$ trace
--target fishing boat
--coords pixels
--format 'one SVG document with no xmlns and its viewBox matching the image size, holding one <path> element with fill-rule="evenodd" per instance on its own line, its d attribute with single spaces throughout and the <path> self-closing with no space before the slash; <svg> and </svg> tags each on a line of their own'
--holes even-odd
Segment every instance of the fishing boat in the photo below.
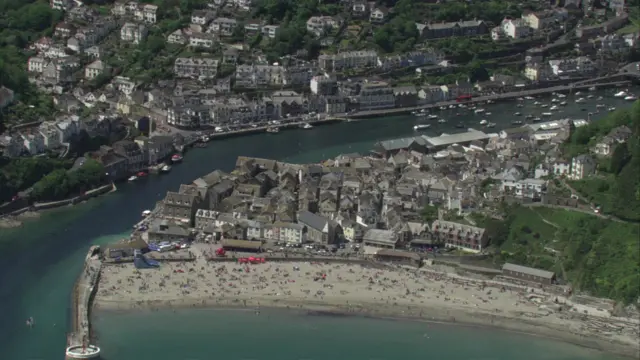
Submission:
<svg viewBox="0 0 640 360">
<path fill-rule="evenodd" d="M 564 94 L 559 93 L 558 95 L 557 93 L 557 97 L 560 98 L 566 98 L 566 95 Z"/>
<path fill-rule="evenodd" d="M 590 87 L 588 90 L 591 91 L 596 91 L 597 89 L 597 87 L 595 86 Z"/>
<path fill-rule="evenodd" d="M 619 98 L 623 98 L 627 96 L 627 93 L 625 91 L 621 91 L 613 95 L 614 97 Z"/>
<path fill-rule="evenodd" d="M 580 91 L 579 91 L 575 93 L 575 96 L 578 96 L 582 94 Z"/>
<path fill-rule="evenodd" d="M 531 96 L 526 96 L 525 99 L 529 100 L 533 100 L 535 98 Z"/>
<path fill-rule="evenodd" d="M 496 123 L 489 122 L 486 126 L 488 128 L 494 128 L 496 125 Z"/>
<path fill-rule="evenodd" d="M 488 116 L 492 115 L 492 113 L 490 112 L 486 112 L 485 115 Z"/>
<path fill-rule="evenodd" d="M 175 154 L 171 157 L 171 161 L 174 163 L 178 163 L 182 161 L 183 160 L 183 156 L 179 154 Z"/>
<path fill-rule="evenodd" d="M 314 127 L 311 124 L 307 123 L 306 123 L 300 128 L 305 129 L 311 129 Z"/>
<path fill-rule="evenodd" d="M 488 122 L 486 119 L 482 119 L 479 124 L 481 125 L 485 125 L 489 123 Z"/>
<path fill-rule="evenodd" d="M 417 131 L 427 129 L 430 127 L 430 124 L 418 124 L 413 127 L 414 130 Z"/>
<path fill-rule="evenodd" d="M 541 106 L 542 108 L 546 108 L 549 106 L 546 104 L 542 104 Z"/>
<path fill-rule="evenodd" d="M 270 127 L 266 129 L 266 132 L 271 133 L 279 133 L 280 129 L 277 127 Z"/>
<path fill-rule="evenodd" d="M 135 176 L 130 176 L 128 179 L 129 182 L 133 182 L 137 180 L 138 179 L 137 176 L 133 175 Z"/>
<path fill-rule="evenodd" d="M 591 99 L 595 97 L 594 95 L 590 94 L 587 96 L 587 99 Z"/>
<path fill-rule="evenodd" d="M 563 101 L 558 105 L 565 106 L 567 105 L 567 102 L 566 101 Z"/>
<path fill-rule="evenodd" d="M 171 171 L 171 167 L 170 165 L 166 165 L 164 166 L 159 170 L 163 173 L 167 173 Z"/>
<path fill-rule="evenodd" d="M 144 210 L 142 213 L 142 217 L 146 217 L 150 215 L 151 213 L 151 211 L 149 210 Z"/>
<path fill-rule="evenodd" d="M 637 100 L 637 97 L 634 95 L 631 94 L 629 95 L 625 97 L 624 96 L 624 100 L 630 101 L 634 101 Z"/>
</svg>

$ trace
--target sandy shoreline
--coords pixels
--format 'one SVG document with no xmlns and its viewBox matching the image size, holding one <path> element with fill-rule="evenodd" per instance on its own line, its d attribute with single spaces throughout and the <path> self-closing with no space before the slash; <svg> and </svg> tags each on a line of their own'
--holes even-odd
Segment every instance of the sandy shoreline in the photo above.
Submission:
<svg viewBox="0 0 640 360">
<path fill-rule="evenodd" d="M 636 358 L 640 355 L 637 344 L 638 324 L 628 319 L 607 318 L 605 314 L 584 315 L 585 309 L 569 303 L 563 306 L 556 304 L 568 301 L 535 289 L 506 290 L 498 285 L 448 274 L 400 268 L 376 269 L 357 265 L 304 263 L 270 263 L 246 266 L 233 263 L 208 263 L 199 257 L 194 263 L 164 263 L 160 269 L 136 271 L 132 264 L 104 266 L 94 304 L 98 310 L 117 310 L 126 311 L 144 309 L 207 307 L 256 309 L 261 308 L 291 309 L 296 311 L 421 321 L 430 321 L 496 328 L 541 336 L 582 346 Z"/>
</svg>

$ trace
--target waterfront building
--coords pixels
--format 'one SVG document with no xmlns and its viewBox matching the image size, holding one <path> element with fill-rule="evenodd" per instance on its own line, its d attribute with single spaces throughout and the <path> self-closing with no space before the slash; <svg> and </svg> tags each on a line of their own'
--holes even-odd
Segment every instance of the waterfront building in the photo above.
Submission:
<svg viewBox="0 0 640 360">
<path fill-rule="evenodd" d="M 338 236 L 341 232 L 340 226 L 334 221 L 308 211 L 300 211 L 297 215 L 298 224 L 305 226 L 307 230 L 307 241 L 323 244 L 335 244 Z"/>
<path fill-rule="evenodd" d="M 432 232 L 435 238 L 444 243 L 446 247 L 458 248 L 470 252 L 481 252 L 487 245 L 489 240 L 485 229 L 451 221 L 435 220 L 431 225 Z"/>
<path fill-rule="evenodd" d="M 151 224 L 147 233 L 148 235 L 148 240 L 147 240 L 149 244 L 156 244 L 164 242 L 170 242 L 183 241 L 187 240 L 189 236 L 189 232 L 184 228 L 180 226 L 172 224 L 165 220 L 158 219 L 158 221 L 156 221 Z"/>
<path fill-rule="evenodd" d="M 377 81 L 373 82 L 367 82 L 363 84 L 357 97 L 357 101 L 359 105 L 359 109 L 362 111 L 391 108 L 395 107 L 395 98 L 393 89 L 385 82 L 380 82 Z"/>
<path fill-rule="evenodd" d="M 383 248 L 394 249 L 401 245 L 397 234 L 390 230 L 374 229 L 365 230 L 362 240 L 363 245 L 379 248 Z"/>
</svg>

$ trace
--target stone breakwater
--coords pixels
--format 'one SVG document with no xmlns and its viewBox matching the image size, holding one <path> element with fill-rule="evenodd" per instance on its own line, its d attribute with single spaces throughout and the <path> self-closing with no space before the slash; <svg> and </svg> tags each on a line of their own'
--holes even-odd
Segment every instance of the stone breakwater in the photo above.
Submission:
<svg viewBox="0 0 640 360">
<path fill-rule="evenodd" d="M 95 296 L 101 272 L 102 264 L 100 260 L 95 255 L 97 247 L 93 246 L 89 251 L 85 260 L 85 265 L 74 287 L 72 298 L 72 324 L 71 331 L 67 337 L 67 346 L 88 345 L 92 341 L 91 334 L 90 314 L 93 297 Z"/>
</svg>

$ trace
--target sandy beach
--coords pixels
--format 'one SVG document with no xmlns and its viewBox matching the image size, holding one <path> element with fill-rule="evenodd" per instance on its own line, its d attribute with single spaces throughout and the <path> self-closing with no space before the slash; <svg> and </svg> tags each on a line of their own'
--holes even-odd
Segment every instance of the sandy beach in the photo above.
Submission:
<svg viewBox="0 0 640 360">
<path fill-rule="evenodd" d="M 406 318 L 415 320 L 453 322 L 459 324 L 496 327 L 539 335 L 628 356 L 638 357 L 638 323 L 628 319 L 612 318 L 603 312 L 574 305 L 567 300 L 534 288 L 504 288 L 498 283 L 482 281 L 427 269 L 411 269 L 399 267 L 377 268 L 357 265 L 304 262 L 248 265 L 232 263 L 208 262 L 201 256 L 194 262 L 166 262 L 158 269 L 136 270 L 132 264 L 108 265 L 103 267 L 94 306 L 102 310 L 121 310 L 208 306 L 227 307 L 246 307 L 258 312 L 261 307 L 272 307 L 330 312 L 366 316 Z"/>
</svg>

